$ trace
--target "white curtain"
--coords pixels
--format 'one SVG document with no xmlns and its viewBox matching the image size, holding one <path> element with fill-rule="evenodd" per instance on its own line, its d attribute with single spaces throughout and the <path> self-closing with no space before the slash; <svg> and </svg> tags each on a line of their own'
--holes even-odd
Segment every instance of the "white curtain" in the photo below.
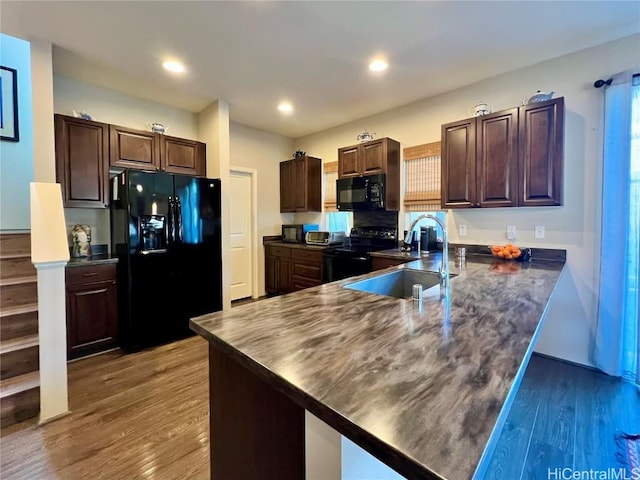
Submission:
<svg viewBox="0 0 640 480">
<path fill-rule="evenodd" d="M 637 137 L 632 153 L 632 124 L 636 124 L 636 130 L 640 122 L 632 122 L 632 88 L 636 96 L 636 106 L 640 97 L 637 87 L 632 87 L 632 76 L 629 71 L 614 76 L 612 84 L 605 89 L 602 219 L 601 258 L 598 318 L 594 351 L 594 361 L 597 367 L 611 375 L 628 378 L 638 382 L 638 258 L 640 249 L 638 235 L 639 223 L 638 198 L 639 194 L 638 173 L 640 167 Z M 640 112 L 635 108 L 634 115 L 639 116 Z"/>
</svg>

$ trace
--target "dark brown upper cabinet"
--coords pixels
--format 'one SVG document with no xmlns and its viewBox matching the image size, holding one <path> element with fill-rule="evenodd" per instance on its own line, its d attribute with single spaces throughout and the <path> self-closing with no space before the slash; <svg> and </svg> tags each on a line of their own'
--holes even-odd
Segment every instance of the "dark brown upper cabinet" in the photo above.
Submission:
<svg viewBox="0 0 640 480">
<path fill-rule="evenodd" d="M 338 174 L 339 178 L 344 178 L 385 173 L 389 173 L 389 170 L 394 168 L 395 164 L 399 166 L 399 157 L 400 147 L 399 142 L 389 138 L 382 138 L 352 146 L 344 147 L 338 149 Z"/>
<path fill-rule="evenodd" d="M 495 207 L 562 205 L 563 126 L 564 106 L 563 98 L 523 106 L 442 125 L 442 204 L 444 208 Z"/>
<path fill-rule="evenodd" d="M 321 159 L 313 157 L 306 156 L 285 161 L 280 163 L 280 212 L 318 212 L 322 210 L 321 200 L 322 178 L 322 164 Z"/>
<path fill-rule="evenodd" d="M 114 125 L 110 125 L 110 166 L 114 167 L 131 168 L 154 171 L 158 170 L 173 173 L 201 176 L 206 176 L 206 147 L 204 143 L 182 138 L 166 136 L 151 132 L 142 131 Z"/>
<path fill-rule="evenodd" d="M 562 97 L 555 100 L 527 105 L 520 107 L 519 122 L 519 150 L 520 160 L 519 183 L 522 187 L 519 205 L 528 206 L 562 205 L 564 128 L 564 101 Z"/>
<path fill-rule="evenodd" d="M 386 210 L 397 211 L 400 205 L 400 143 L 390 138 L 382 138 L 351 146 L 338 148 L 338 178 L 344 178 L 378 174 L 386 174 L 385 199 Z"/>
<path fill-rule="evenodd" d="M 200 176 L 205 176 L 206 166 L 206 146 L 204 143 L 186 139 L 161 135 L 161 142 L 160 169 L 167 172 Z"/>
<path fill-rule="evenodd" d="M 159 169 L 160 163 L 160 135 L 156 133 L 137 130 L 110 124 L 110 166 L 114 167 L 133 168 L 145 170 L 155 170 Z"/>
<path fill-rule="evenodd" d="M 57 181 L 61 184 L 64 207 L 79 207 L 104 208 L 108 206 L 108 177 L 109 133 L 107 124 L 56 114 L 54 118 L 56 166 Z"/>
</svg>

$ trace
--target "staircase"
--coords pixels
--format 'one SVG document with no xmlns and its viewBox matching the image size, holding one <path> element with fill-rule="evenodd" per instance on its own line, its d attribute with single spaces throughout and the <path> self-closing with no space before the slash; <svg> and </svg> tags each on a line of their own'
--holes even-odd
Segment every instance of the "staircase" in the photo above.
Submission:
<svg viewBox="0 0 640 480">
<path fill-rule="evenodd" d="M 40 408 L 38 319 L 37 286 L 36 270 L 31 262 L 29 234 L 12 234 L 2 233 L 0 237 L 0 409 L 1 413 L 0 426 L 5 427 L 39 415 Z"/>
</svg>

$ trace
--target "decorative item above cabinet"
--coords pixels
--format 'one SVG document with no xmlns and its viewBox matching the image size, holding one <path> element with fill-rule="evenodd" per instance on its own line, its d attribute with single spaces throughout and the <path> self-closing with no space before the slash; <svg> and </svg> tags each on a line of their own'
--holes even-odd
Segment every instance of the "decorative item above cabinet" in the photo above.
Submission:
<svg viewBox="0 0 640 480">
<path fill-rule="evenodd" d="M 553 100 L 531 103 L 521 106 L 442 125 L 442 208 L 498 207 L 521 206 L 553 206 L 562 205 L 564 109 L 564 99 L 561 97 Z"/>
<path fill-rule="evenodd" d="M 304 155 L 280 163 L 280 212 L 320 212 L 322 209 L 321 194 L 322 184 L 322 162 L 320 158 L 311 157 Z"/>
<path fill-rule="evenodd" d="M 400 143 L 390 138 L 381 138 L 338 149 L 338 179 L 378 174 L 386 174 L 385 199 L 386 210 L 397 211 L 400 205 Z"/>
</svg>

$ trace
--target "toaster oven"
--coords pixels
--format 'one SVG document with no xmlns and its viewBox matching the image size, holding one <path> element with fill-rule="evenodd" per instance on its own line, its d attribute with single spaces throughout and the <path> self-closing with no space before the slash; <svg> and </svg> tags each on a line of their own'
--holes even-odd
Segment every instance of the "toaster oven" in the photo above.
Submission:
<svg viewBox="0 0 640 480">
<path fill-rule="evenodd" d="M 313 231 L 309 231 L 311 232 L 307 232 L 305 240 L 307 244 L 312 245 L 333 245 L 340 244 L 344 243 L 345 237 L 345 232 Z"/>
</svg>

